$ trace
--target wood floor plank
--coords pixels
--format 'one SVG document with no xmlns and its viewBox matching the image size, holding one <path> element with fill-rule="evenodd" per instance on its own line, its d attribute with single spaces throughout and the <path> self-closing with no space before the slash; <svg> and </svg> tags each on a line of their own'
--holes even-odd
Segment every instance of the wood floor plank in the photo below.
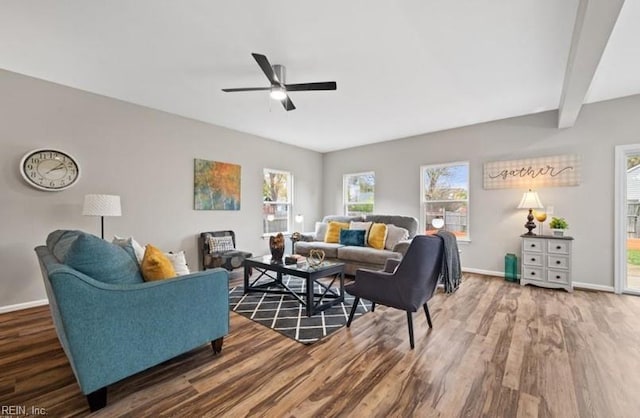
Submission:
<svg viewBox="0 0 640 418">
<path fill-rule="evenodd" d="M 572 293 L 515 284 L 486 276 L 466 274 L 461 288 L 453 294 L 444 294 L 439 290 L 429 304 L 435 328 L 429 330 L 423 312 L 413 314 L 416 347 L 412 351 L 409 347 L 405 312 L 383 307 L 356 319 L 350 329 L 343 328 L 314 345 L 302 345 L 237 314 L 231 313 L 231 331 L 225 339 L 222 353 L 214 355 L 209 344 L 109 386 L 108 406 L 94 415 L 108 417 L 196 417 L 245 416 L 268 417 L 346 416 L 399 417 L 503 416 L 518 417 L 636 417 L 640 407 L 637 390 L 640 386 L 640 298 L 577 290 Z M 0 405 L 25 405 L 45 408 L 49 416 L 87 416 L 88 407 L 55 334 L 48 307 L 39 307 L 0 315 Z M 231 285 L 241 284 L 242 275 L 235 274 Z"/>
</svg>

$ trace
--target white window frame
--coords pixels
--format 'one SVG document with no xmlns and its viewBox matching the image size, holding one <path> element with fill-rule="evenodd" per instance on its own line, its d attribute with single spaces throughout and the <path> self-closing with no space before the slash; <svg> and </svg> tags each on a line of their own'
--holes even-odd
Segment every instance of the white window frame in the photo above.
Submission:
<svg viewBox="0 0 640 418">
<path fill-rule="evenodd" d="M 470 226 L 471 213 L 470 200 L 470 165 L 469 161 L 456 161 L 456 162 L 429 164 L 421 165 L 420 170 L 420 223 L 423 233 L 427 231 L 426 212 L 426 203 L 433 203 L 458 202 L 466 201 L 467 212 L 466 227 L 466 237 L 456 237 L 459 242 L 471 242 Z M 455 166 L 459 166 L 462 165 L 467 165 L 467 176 L 466 180 L 467 186 L 467 200 L 426 200 L 425 195 L 425 170 L 432 168 L 439 168 Z M 446 225 L 442 228 L 446 230 Z"/>
<path fill-rule="evenodd" d="M 350 205 L 363 204 L 363 202 L 351 202 L 347 201 L 348 197 L 348 179 L 352 177 L 358 177 L 366 175 L 372 175 L 374 179 L 374 193 L 372 205 L 372 209 L 370 213 L 374 213 L 375 209 L 375 171 L 365 171 L 367 172 L 349 173 L 343 175 L 343 190 L 342 194 L 343 198 L 343 212 L 346 217 L 349 213 L 348 207 Z"/>
<path fill-rule="evenodd" d="M 269 173 L 273 173 L 284 174 L 288 176 L 287 188 L 288 194 L 287 192 L 288 201 L 264 201 L 264 195 L 262 195 L 262 210 L 263 236 L 270 236 L 278 233 L 289 234 L 291 231 L 293 204 L 294 180 L 293 173 L 289 171 L 269 168 L 263 168 L 262 187 L 264 187 L 265 176 Z M 271 230 L 269 227 L 269 222 L 266 217 L 265 211 L 267 205 L 287 205 L 286 224 L 286 230 Z"/>
</svg>

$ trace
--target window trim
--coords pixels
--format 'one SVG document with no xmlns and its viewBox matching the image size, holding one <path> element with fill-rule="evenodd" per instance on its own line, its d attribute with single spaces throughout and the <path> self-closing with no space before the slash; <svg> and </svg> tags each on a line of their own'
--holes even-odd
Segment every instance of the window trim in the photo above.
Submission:
<svg viewBox="0 0 640 418">
<path fill-rule="evenodd" d="M 420 166 L 420 216 L 419 223 L 421 230 L 426 232 L 427 229 L 425 211 L 426 213 L 425 206 L 427 203 L 450 202 L 458 202 L 463 200 L 425 200 L 425 179 L 424 172 L 426 168 L 435 168 L 467 165 L 467 174 L 466 178 L 467 186 L 467 197 L 466 201 L 467 207 L 467 215 L 466 238 L 456 237 L 458 242 L 471 242 L 471 212 L 470 208 L 471 192 L 471 185 L 470 181 L 471 173 L 471 165 L 469 160 L 464 161 L 459 161 L 444 163 L 424 164 Z"/>
<path fill-rule="evenodd" d="M 263 227 L 262 236 L 265 237 L 272 236 L 281 233 L 285 235 L 291 234 L 292 228 L 292 216 L 294 201 L 294 177 L 292 172 L 290 171 L 265 167 L 262 174 L 262 182 L 264 185 L 265 175 L 270 172 L 288 175 L 288 201 L 265 201 L 262 195 L 262 209 L 264 210 L 265 204 L 272 205 L 288 205 L 287 216 L 287 229 L 284 231 L 265 232 Z"/>
<path fill-rule="evenodd" d="M 363 202 L 348 202 L 347 199 L 348 195 L 347 188 L 347 178 L 350 177 L 368 175 L 372 175 L 374 179 L 374 198 L 372 204 L 372 209 L 371 213 L 375 213 L 375 171 L 371 170 L 370 171 L 366 171 L 354 173 L 349 173 L 343 174 L 342 187 L 342 200 L 343 214 L 347 217 L 349 212 L 348 209 L 348 205 L 358 204 Z"/>
</svg>

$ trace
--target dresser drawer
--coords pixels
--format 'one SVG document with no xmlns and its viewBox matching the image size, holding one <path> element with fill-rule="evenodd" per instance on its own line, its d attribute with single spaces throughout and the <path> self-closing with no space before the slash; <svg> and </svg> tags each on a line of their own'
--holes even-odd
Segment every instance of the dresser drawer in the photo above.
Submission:
<svg viewBox="0 0 640 418">
<path fill-rule="evenodd" d="M 522 264 L 524 265 L 533 266 L 537 266 L 541 267 L 543 264 L 543 255 L 539 253 L 531 252 L 524 252 L 523 255 L 522 260 Z"/>
<path fill-rule="evenodd" d="M 544 280 L 544 278 L 543 269 L 523 266 L 523 271 L 522 278 L 525 278 L 529 280 L 540 280 L 540 281 Z"/>
<path fill-rule="evenodd" d="M 543 250 L 543 241 L 538 239 L 525 238 L 524 240 L 523 238 L 523 251 L 530 252 L 536 252 L 541 253 Z"/>
<path fill-rule="evenodd" d="M 569 255 L 569 242 L 561 240 L 549 240 L 547 243 L 547 253 L 552 254 L 562 254 Z"/>
<path fill-rule="evenodd" d="M 569 258 L 566 256 L 547 255 L 547 266 L 548 268 L 559 269 L 569 269 Z"/>
<path fill-rule="evenodd" d="M 563 271 L 551 270 L 551 269 L 547 271 L 547 279 L 549 282 L 566 284 L 569 282 L 568 277 L 569 277 L 567 271 Z"/>
</svg>

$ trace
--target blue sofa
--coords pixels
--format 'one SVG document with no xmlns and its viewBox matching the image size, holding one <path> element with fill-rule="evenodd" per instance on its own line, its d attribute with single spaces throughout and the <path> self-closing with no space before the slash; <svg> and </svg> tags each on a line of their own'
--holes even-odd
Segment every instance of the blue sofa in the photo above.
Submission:
<svg viewBox="0 0 640 418">
<path fill-rule="evenodd" d="M 79 231 L 54 231 L 47 239 L 47 245 L 35 248 L 41 266 L 52 317 L 59 340 L 68 358 L 81 390 L 86 395 L 92 412 L 106 405 L 107 386 L 202 345 L 211 342 L 215 354 L 221 351 L 223 338 L 229 331 L 228 272 L 222 269 L 215 269 L 161 281 L 145 282 L 133 273 L 133 281 L 126 282 L 109 270 L 120 264 L 111 261 L 101 251 L 106 250 L 116 254 L 124 263 L 120 247 Z M 71 261 L 71 251 L 76 251 L 81 241 L 93 245 L 84 261 L 91 260 L 91 255 L 103 262 L 104 271 L 97 271 L 91 277 L 64 262 Z M 123 277 L 132 272 L 122 267 Z M 79 268 L 85 270 L 86 263 Z M 76 256 L 73 261 L 78 264 Z"/>
</svg>

